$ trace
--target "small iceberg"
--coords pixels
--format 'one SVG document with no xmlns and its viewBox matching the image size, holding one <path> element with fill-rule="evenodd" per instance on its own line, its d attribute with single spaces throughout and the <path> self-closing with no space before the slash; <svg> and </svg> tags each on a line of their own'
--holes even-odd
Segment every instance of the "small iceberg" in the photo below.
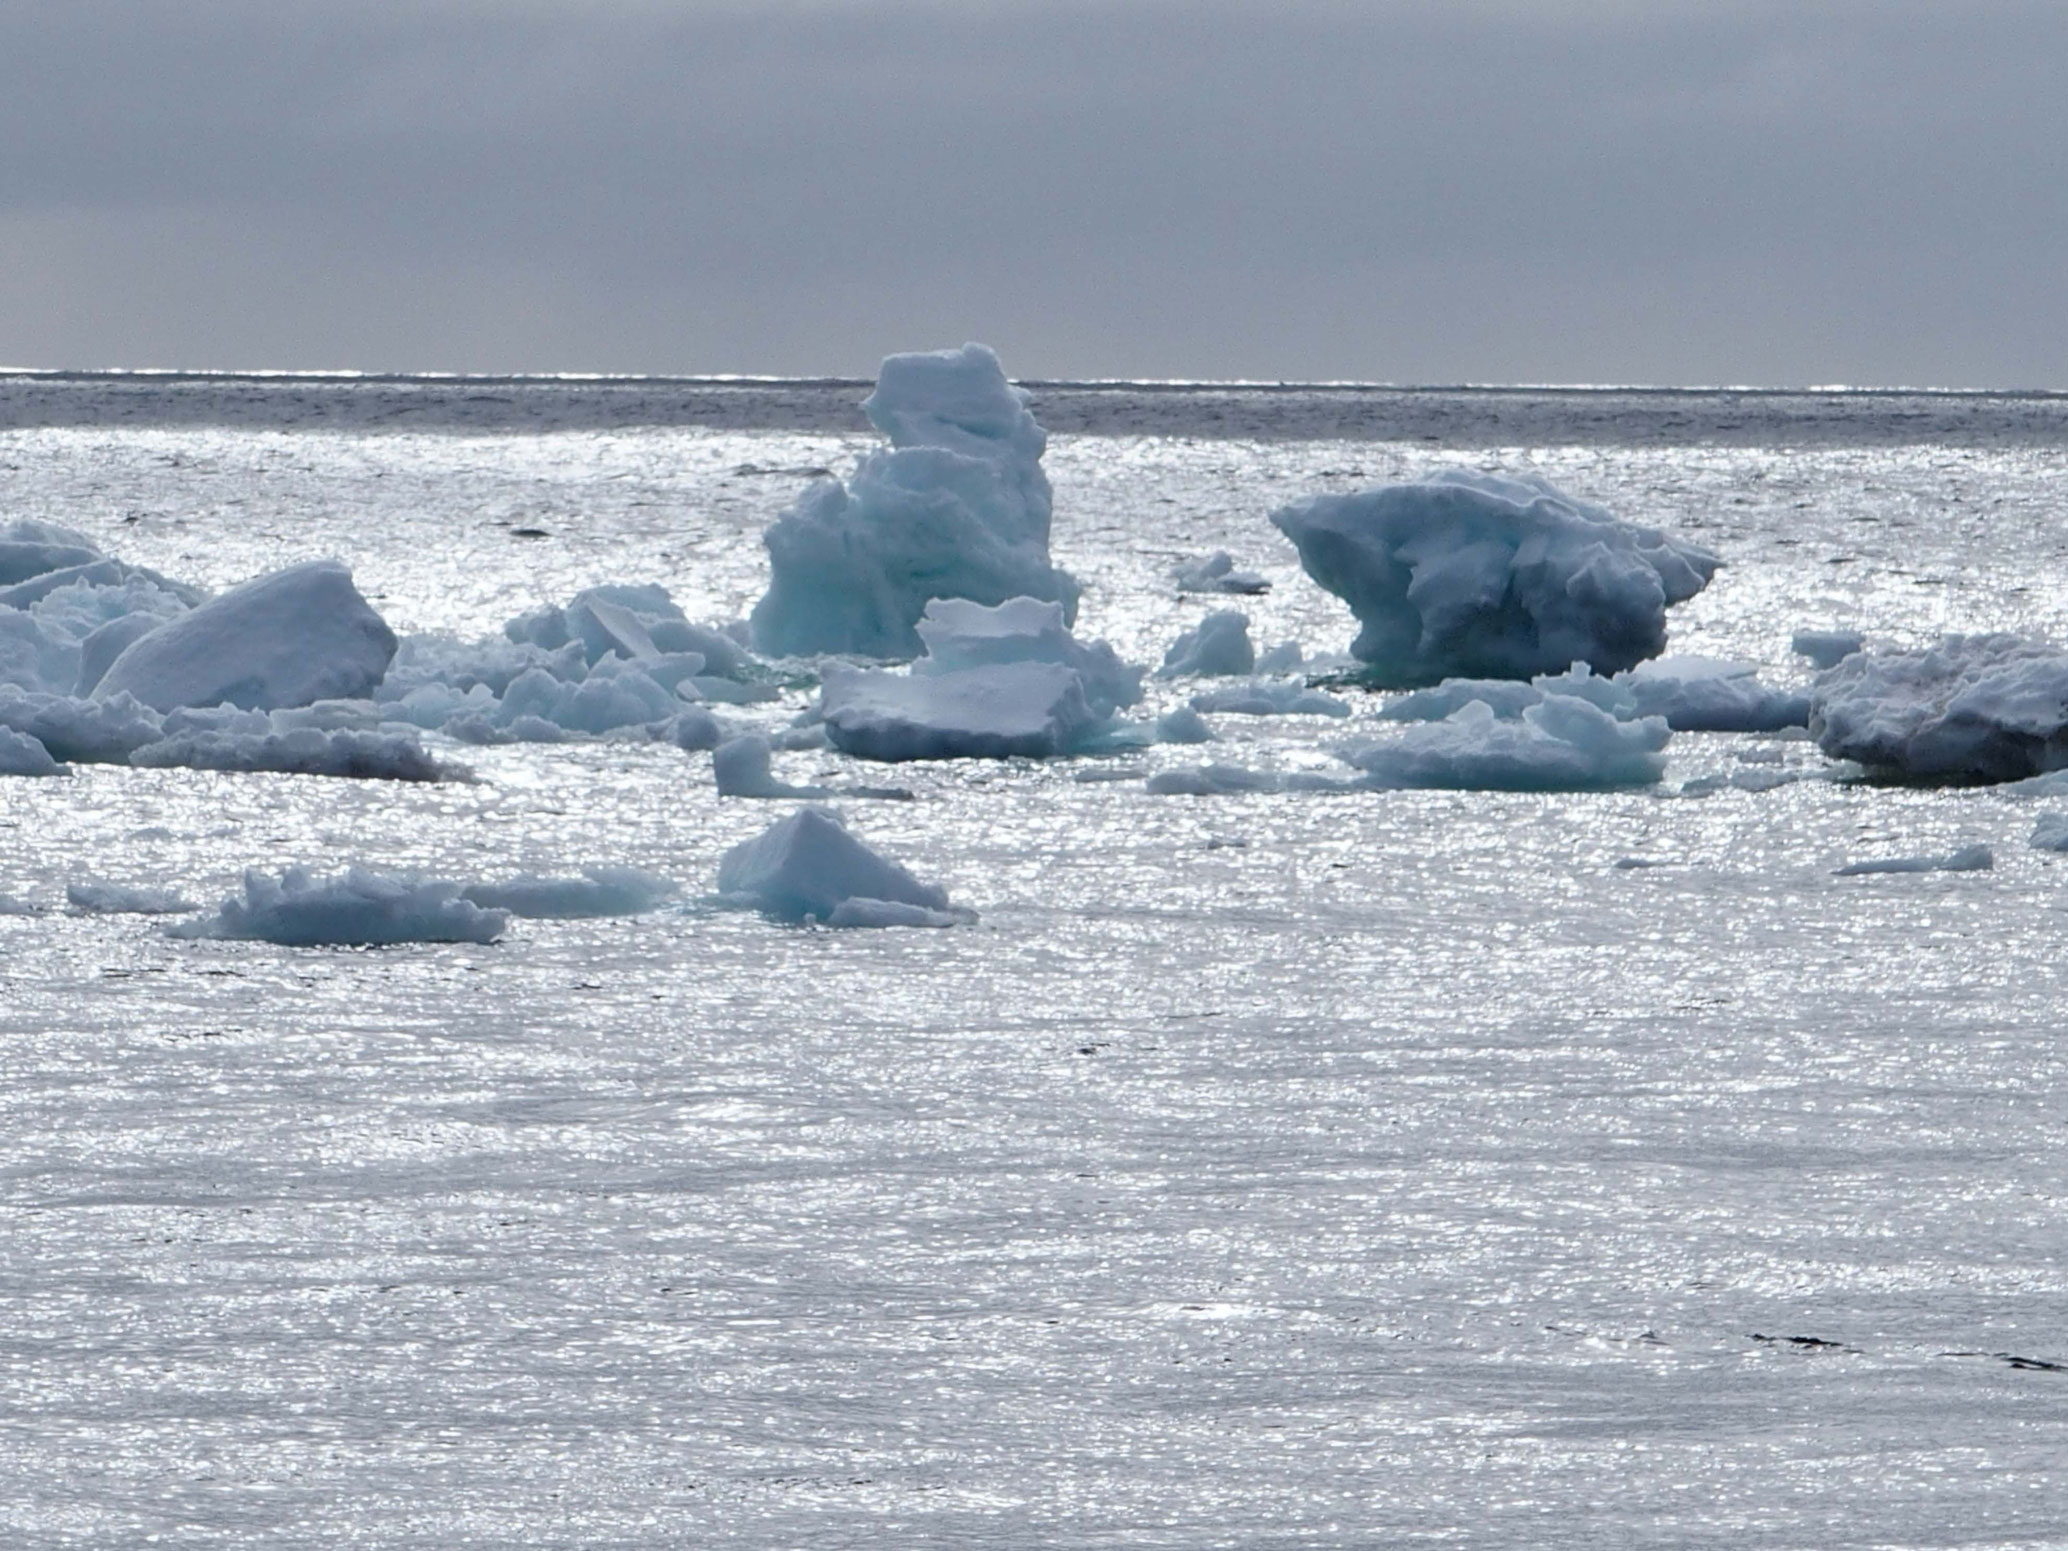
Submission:
<svg viewBox="0 0 2068 1551">
<path fill-rule="evenodd" d="M 1827 756 L 1855 761 L 1874 772 L 1912 778 L 2010 782 L 2068 768 L 2068 652 L 2006 634 L 1950 636 L 1924 651 L 1854 653 L 1820 676 L 1812 686 L 1810 730 Z"/>
<path fill-rule="evenodd" d="M 922 883 L 900 864 L 885 858 L 848 833 L 836 812 L 820 807 L 805 807 L 772 825 L 758 837 L 729 849 L 721 860 L 718 881 L 721 903 L 752 909 L 786 922 L 849 926 L 950 926 L 974 921 L 974 913 L 952 907 L 943 888 Z"/>
<path fill-rule="evenodd" d="M 1249 634 L 1249 616 L 1238 610 L 1222 610 L 1207 614 L 1197 627 L 1180 635 L 1167 652 L 1157 674 L 1159 678 L 1186 676 L 1247 676 L 1256 669 L 1256 656 Z"/>
<path fill-rule="evenodd" d="M 1446 469 L 1420 482 L 1311 499 L 1279 510 L 1271 520 L 1298 548 L 1303 567 L 1318 584 L 1344 598 L 1363 627 L 1351 649 L 1377 686 L 1408 688 L 1454 677 L 1524 679 L 1584 661 L 1598 672 L 1616 673 L 1664 651 L 1667 608 L 1701 592 L 1721 562 L 1706 550 L 1651 529 L 1627 524 L 1537 478 Z"/>
<path fill-rule="evenodd" d="M 381 946 L 408 943 L 491 943 L 507 930 L 511 914 L 501 909 L 484 908 L 463 897 L 460 883 L 407 880 L 355 866 L 334 877 L 317 877 L 295 866 L 274 877 L 254 870 L 245 872 L 242 893 L 225 899 L 217 911 L 168 929 L 175 937 L 265 941 L 286 946 Z"/>
</svg>

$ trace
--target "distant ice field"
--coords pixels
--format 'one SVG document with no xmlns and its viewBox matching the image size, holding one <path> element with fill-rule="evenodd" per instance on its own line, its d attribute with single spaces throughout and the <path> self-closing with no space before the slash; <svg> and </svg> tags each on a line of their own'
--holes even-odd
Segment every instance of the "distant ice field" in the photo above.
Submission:
<svg viewBox="0 0 2068 1551">
<path fill-rule="evenodd" d="M 706 909 L 720 854 L 792 806 L 715 796 L 707 755 L 614 741 L 460 749 L 479 784 L 436 786 L 82 765 L 70 780 L 0 780 L 0 897 L 42 912 L 0 915 L 0 1515 L 10 1545 L 797 1546 L 2022 1546 L 2068 1544 L 2068 975 L 2063 856 L 2027 843 L 2047 805 L 1994 791 L 1861 785 L 1790 737 L 1677 735 L 1657 792 L 1550 796 L 1417 792 L 1171 797 L 1077 775 L 1201 762 L 1348 773 L 1328 749 L 1377 730 L 1372 696 L 1349 718 L 1211 716 L 1221 742 L 1100 759 L 900 765 L 917 801 L 844 804 L 853 831 L 981 916 L 951 931 L 821 932 Z M 1672 649 L 1752 659 L 1772 681 L 1802 682 L 1794 630 L 1857 627 L 1881 645 L 1998 628 L 2068 643 L 2068 402 L 2041 396 L 1448 393 L 1042 388 L 1058 561 L 1086 585 L 1077 631 L 1148 665 L 1212 607 L 1246 608 L 1256 642 L 1340 651 L 1356 627 L 1265 519 L 1287 500 L 1460 466 L 1521 470 L 1717 551 L 1725 569 L 1672 619 Z M 767 585 L 759 534 L 820 467 L 841 472 L 869 442 L 848 385 L 441 384 L 0 377 L 0 514 L 77 526 L 120 557 L 217 587 L 305 557 L 339 556 L 396 630 L 472 633 L 601 581 L 659 581 L 698 620 L 740 616 Z M 676 879 L 685 902 L 634 918 L 517 922 L 501 944 L 335 951 L 166 938 L 163 917 L 68 913 L 65 884 L 87 879 L 219 902 L 246 869 L 346 864 L 465 880 L 628 864 Z M 1179 597 L 1171 568 L 1219 548 L 1275 583 L 1261 599 Z M 1993 871 L 1839 877 L 1840 865 L 1981 844 Z M 775 772 L 797 783 L 885 780 L 835 753 L 782 753 Z M 1151 712 L 1198 687 L 1151 680 Z"/>
</svg>

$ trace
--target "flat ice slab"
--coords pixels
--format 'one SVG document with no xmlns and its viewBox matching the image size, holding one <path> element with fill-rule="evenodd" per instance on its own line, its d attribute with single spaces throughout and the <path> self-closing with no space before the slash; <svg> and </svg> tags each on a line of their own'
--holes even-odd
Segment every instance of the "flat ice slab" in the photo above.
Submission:
<svg viewBox="0 0 2068 1551">
<path fill-rule="evenodd" d="M 1720 563 L 1710 552 L 1657 531 L 1621 522 L 1601 508 L 1566 495 L 1538 477 L 1446 470 L 1419 482 L 1311 499 L 1279 510 L 1271 520 L 1294 542 L 1309 576 L 1347 601 L 1363 627 L 1351 649 L 1382 687 L 1413 687 L 1450 677 L 1525 678 L 1585 662 L 1601 673 L 1621 671 L 1664 651 L 1667 608 L 1699 593 Z"/>
<path fill-rule="evenodd" d="M 304 706 L 319 699 L 368 697 L 385 674 L 398 644 L 395 636 L 357 590 L 345 565 L 324 559 L 300 564 L 243 584 L 154 629 L 126 646 L 94 688 L 94 699 L 126 694 L 157 711 L 227 703 L 250 710 Z"/>
</svg>

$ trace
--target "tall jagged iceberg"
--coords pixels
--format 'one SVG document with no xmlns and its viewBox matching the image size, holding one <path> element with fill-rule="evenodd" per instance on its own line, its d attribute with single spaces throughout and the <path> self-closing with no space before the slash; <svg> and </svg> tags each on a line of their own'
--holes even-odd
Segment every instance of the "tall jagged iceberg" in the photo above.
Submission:
<svg viewBox="0 0 2068 1551">
<path fill-rule="evenodd" d="M 1602 673 L 1620 672 L 1664 651 L 1666 608 L 1698 594 L 1721 562 L 1706 550 L 1654 530 L 1627 524 L 1537 478 L 1447 469 L 1423 481 L 1310 499 L 1275 512 L 1271 521 L 1292 540 L 1310 577 L 1347 601 L 1363 627 L 1352 648 L 1380 687 L 1410 688 L 1452 677 L 1516 679 L 1560 672 L 1579 661 Z"/>
<path fill-rule="evenodd" d="M 1052 490 L 1040 465 L 1047 434 L 1027 410 L 1027 393 L 1009 384 L 996 355 L 986 346 L 968 343 L 959 350 L 892 355 L 883 362 L 875 390 L 862 407 L 891 446 L 863 455 L 847 483 L 827 478 L 812 485 L 765 533 L 773 573 L 769 590 L 751 613 L 754 649 L 772 655 L 846 654 L 898 660 L 913 658 L 922 648 L 915 626 L 931 598 L 958 598 L 993 605 L 1024 596 L 1061 604 L 1066 624 L 1074 622 L 1079 588 L 1049 561 Z"/>
</svg>

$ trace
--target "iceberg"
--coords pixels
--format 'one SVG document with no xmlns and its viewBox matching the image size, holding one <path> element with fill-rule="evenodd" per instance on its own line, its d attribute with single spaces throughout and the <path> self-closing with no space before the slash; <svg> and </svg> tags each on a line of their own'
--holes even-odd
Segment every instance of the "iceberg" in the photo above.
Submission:
<svg viewBox="0 0 2068 1551">
<path fill-rule="evenodd" d="M 891 446 L 863 455 L 846 484 L 829 478 L 815 483 L 765 533 L 772 574 L 769 590 L 751 612 L 750 628 L 756 651 L 789 656 L 837 653 L 884 659 L 910 659 L 922 648 L 916 625 L 930 599 L 949 598 L 994 605 L 1022 596 L 1060 603 L 1065 625 L 1074 621 L 1079 587 L 1049 561 L 1052 492 L 1040 464 L 1047 436 L 1027 410 L 1028 395 L 1009 384 L 993 351 L 970 343 L 960 350 L 894 355 L 885 360 L 864 410 Z"/>
<path fill-rule="evenodd" d="M 1854 653 L 1820 676 L 1812 685 L 1810 730 L 1827 756 L 1856 760 L 1871 771 L 1907 777 L 2006 782 L 2068 768 L 2068 652 L 2005 634 L 1949 636 L 1925 651 Z"/>
<path fill-rule="evenodd" d="M 1067 752 L 1102 722 L 1087 703 L 1081 676 L 1059 663 L 1022 661 L 925 675 L 829 666 L 822 682 L 821 713 L 832 746 L 851 755 L 882 761 L 961 758 L 1052 757 Z"/>
<path fill-rule="evenodd" d="M 1991 870 L 1995 862 L 1990 846 L 1979 844 L 1962 848 L 1946 855 L 1910 856 L 1869 860 L 1847 864 L 1836 869 L 1833 875 L 1841 877 L 1894 874 L 1909 874 L 1949 871 L 1953 872 Z"/>
<path fill-rule="evenodd" d="M 37 738 L 0 725 L 0 775 L 27 777 L 52 777 L 70 775 L 70 767 L 53 758 L 46 746 Z"/>
<path fill-rule="evenodd" d="M 600 865 L 584 868 L 582 877 L 547 877 L 525 874 L 498 882 L 469 884 L 460 890 L 461 897 L 476 906 L 524 918 L 545 919 L 578 919 L 632 915 L 652 910 L 679 893 L 677 885 L 662 876 L 633 867 Z"/>
<path fill-rule="evenodd" d="M 176 937 L 260 940 L 287 946 L 376 946 L 406 943 L 491 943 L 506 931 L 511 917 L 504 910 L 484 908 L 462 897 L 457 882 L 402 880 L 355 866 L 335 877 L 315 877 L 301 867 L 290 867 L 276 878 L 253 870 L 244 874 L 242 895 L 226 898 L 216 912 L 170 928 Z"/>
<path fill-rule="evenodd" d="M 1383 789 L 1420 788 L 1525 791 L 1585 791 L 1649 785 L 1661 780 L 1670 730 L 1660 716 L 1625 721 L 1578 696 L 1553 695 L 1525 708 L 1515 718 L 1502 718 L 1485 701 L 1471 701 L 1441 721 L 1407 723 L 1395 737 L 1339 749 L 1340 757 L 1364 771 L 1367 785 Z"/>
<path fill-rule="evenodd" d="M 1197 627 L 1181 634 L 1167 651 L 1157 677 L 1196 676 L 1246 676 L 1256 669 L 1256 656 L 1248 634 L 1249 616 L 1237 610 L 1222 610 L 1207 614 Z"/>
<path fill-rule="evenodd" d="M 1269 591 L 1271 583 L 1259 573 L 1237 570 L 1231 555 L 1225 551 L 1217 551 L 1206 557 L 1185 562 L 1173 570 L 1173 578 L 1180 593 L 1218 593 L 1259 595 Z"/>
<path fill-rule="evenodd" d="M 830 925 L 845 905 L 840 924 L 945 926 L 973 921 L 973 913 L 951 907 L 945 890 L 921 882 L 899 864 L 881 856 L 848 833 L 837 813 L 823 807 L 804 807 L 773 825 L 757 837 L 727 850 L 721 860 L 718 883 L 721 901 L 791 922 L 818 921 Z"/>
<path fill-rule="evenodd" d="M 312 561 L 264 576 L 221 594 L 138 638 L 117 656 L 93 690 L 95 699 L 126 693 L 156 711 L 227 703 L 245 708 L 272 709 L 304 705 L 320 699 L 367 697 L 382 679 L 397 648 L 396 637 L 355 588 L 348 570 L 336 561 Z"/>
<path fill-rule="evenodd" d="M 1335 717 L 1351 716 L 1351 707 L 1339 698 L 1322 691 L 1312 690 L 1299 680 L 1250 679 L 1240 684 L 1192 695 L 1189 703 L 1194 710 L 1208 713 L 1254 715 L 1314 714 Z"/>
<path fill-rule="evenodd" d="M 1584 662 L 1600 673 L 1625 670 L 1665 649 L 1665 609 L 1699 593 L 1721 562 L 1706 550 L 1647 528 L 1627 524 L 1537 478 L 1446 470 L 1420 482 L 1310 499 L 1279 510 L 1271 520 L 1294 543 L 1309 576 L 1347 601 L 1363 628 L 1351 648 L 1377 686 L 1409 688 L 1451 677 L 1524 678 Z"/>
<path fill-rule="evenodd" d="M 1123 662 L 1107 642 L 1078 642 L 1070 632 L 1060 603 L 1019 596 L 992 607 L 960 599 L 930 599 L 915 628 L 926 650 L 911 667 L 913 675 L 928 676 L 1015 662 L 1045 662 L 1063 665 L 1078 674 L 1093 715 L 1105 717 L 1141 699 L 1142 669 Z"/>
</svg>

